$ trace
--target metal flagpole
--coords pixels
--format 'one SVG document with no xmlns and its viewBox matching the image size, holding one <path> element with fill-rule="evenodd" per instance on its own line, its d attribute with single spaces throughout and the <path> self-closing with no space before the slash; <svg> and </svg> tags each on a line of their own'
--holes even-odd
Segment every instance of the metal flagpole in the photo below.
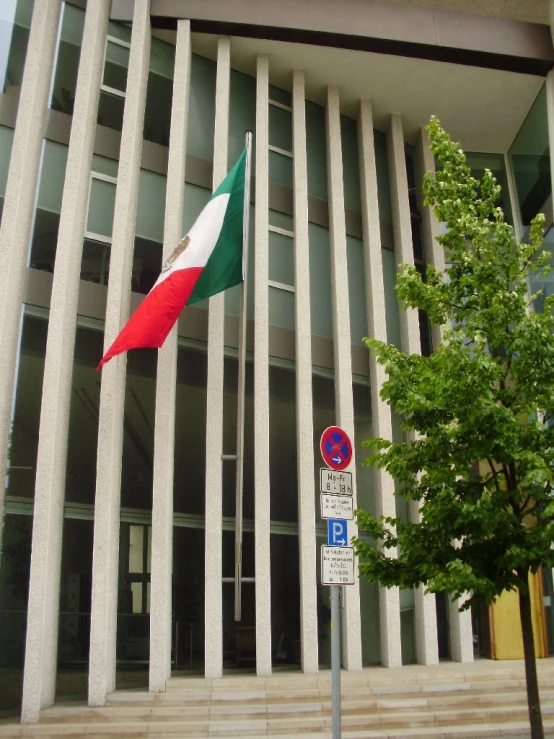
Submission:
<svg viewBox="0 0 554 739">
<path fill-rule="evenodd" d="M 246 339 L 247 317 L 247 279 L 250 197 L 252 131 L 247 131 L 246 136 L 246 151 L 244 197 L 243 234 L 243 280 L 240 291 L 239 336 L 238 347 L 238 378 L 237 401 L 236 477 L 235 543 L 235 612 L 234 617 L 237 622 L 241 620 L 242 567 L 243 511 L 244 426 L 245 392 Z"/>
</svg>

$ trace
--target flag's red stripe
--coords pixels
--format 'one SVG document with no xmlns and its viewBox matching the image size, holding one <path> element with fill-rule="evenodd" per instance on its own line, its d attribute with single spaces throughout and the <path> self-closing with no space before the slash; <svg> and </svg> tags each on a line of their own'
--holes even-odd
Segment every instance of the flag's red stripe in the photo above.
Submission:
<svg viewBox="0 0 554 739">
<path fill-rule="evenodd" d="M 136 310 L 100 362 L 97 371 L 113 357 L 130 349 L 139 348 L 160 348 L 179 315 L 185 306 L 204 267 L 192 267 L 187 269 L 176 270 L 167 278 L 150 292 Z"/>
</svg>

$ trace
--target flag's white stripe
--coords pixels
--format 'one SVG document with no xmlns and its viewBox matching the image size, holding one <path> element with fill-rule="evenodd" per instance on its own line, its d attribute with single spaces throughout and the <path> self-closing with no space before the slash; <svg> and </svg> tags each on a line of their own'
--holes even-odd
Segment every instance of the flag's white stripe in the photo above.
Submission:
<svg viewBox="0 0 554 739">
<path fill-rule="evenodd" d="M 190 242 L 186 249 L 180 254 L 167 271 L 161 273 L 154 286 L 155 288 L 176 271 L 196 267 L 205 267 L 215 247 L 223 225 L 229 199 L 231 193 L 223 193 L 209 201 L 188 233 Z"/>
</svg>

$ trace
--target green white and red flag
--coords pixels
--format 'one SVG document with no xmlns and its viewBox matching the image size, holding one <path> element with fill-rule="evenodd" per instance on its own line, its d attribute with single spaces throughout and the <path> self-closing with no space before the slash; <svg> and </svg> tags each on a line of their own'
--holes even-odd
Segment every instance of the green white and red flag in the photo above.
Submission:
<svg viewBox="0 0 554 739">
<path fill-rule="evenodd" d="M 245 206 L 245 180 L 247 149 L 245 149 L 233 167 L 218 187 L 192 227 L 174 250 L 166 262 L 156 282 L 102 358 L 98 366 L 97 371 L 113 357 L 133 348 L 160 348 L 184 307 L 208 298 L 242 282 L 244 278 L 243 257 L 243 230 Z"/>
</svg>

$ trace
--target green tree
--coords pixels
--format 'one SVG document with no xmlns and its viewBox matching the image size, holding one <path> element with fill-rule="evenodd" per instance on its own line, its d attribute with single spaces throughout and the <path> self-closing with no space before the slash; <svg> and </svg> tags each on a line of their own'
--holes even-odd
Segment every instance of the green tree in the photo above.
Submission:
<svg viewBox="0 0 554 739">
<path fill-rule="evenodd" d="M 538 214 L 531 226 L 528 241 L 518 245 L 498 203 L 500 188 L 489 170 L 479 181 L 472 177 L 464 154 L 433 117 L 427 127 L 432 153 L 441 165 L 436 174 L 426 173 L 424 181 L 426 204 L 431 205 L 447 231 L 437 239 L 445 250 L 446 267 L 443 273 L 428 265 L 424 281 L 414 267 L 402 266 L 396 289 L 403 308 L 425 310 L 432 324 L 442 326 L 442 341 L 431 356 L 409 355 L 388 344 L 366 339 L 388 376 L 380 395 L 401 418 L 405 441 L 396 443 L 378 437 L 365 442 L 373 451 L 365 463 L 383 468 L 396 480 L 400 494 L 419 505 L 418 523 L 394 518 L 375 518 L 363 511 L 357 511 L 358 525 L 375 539 L 373 545 L 355 538 L 361 576 L 389 587 L 411 588 L 423 584 L 428 592 L 448 591 L 453 598 L 465 598 L 464 609 L 479 599 L 489 605 L 505 590 L 518 590 L 532 738 L 543 736 L 533 639 L 528 576 L 543 566 L 554 567 L 554 426 L 551 419 L 554 406 L 554 296 L 528 295 L 529 273 L 548 274 L 551 254 L 543 249 L 544 216 Z M 533 310 L 540 296 L 542 311 Z"/>
</svg>

